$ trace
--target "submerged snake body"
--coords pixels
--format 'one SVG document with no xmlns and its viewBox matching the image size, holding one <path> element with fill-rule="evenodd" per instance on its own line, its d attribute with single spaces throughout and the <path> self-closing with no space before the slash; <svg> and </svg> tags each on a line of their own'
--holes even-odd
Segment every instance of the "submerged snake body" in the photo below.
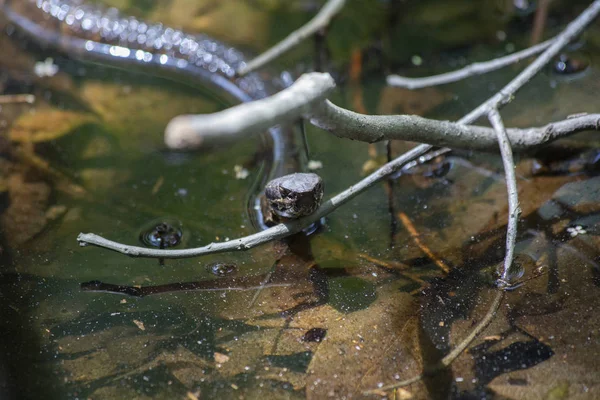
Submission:
<svg viewBox="0 0 600 400">
<path fill-rule="evenodd" d="M 0 0 L 4 13 L 9 20 L 40 42 L 44 42 L 70 54 L 105 61 L 117 66 L 129 63 L 142 67 L 158 67 L 163 70 L 172 70 L 183 76 L 189 76 L 216 85 L 218 89 L 227 91 L 241 101 L 248 101 L 265 97 L 270 93 L 263 80 L 254 75 L 234 80 L 235 71 L 245 64 L 244 57 L 239 51 L 205 35 L 191 35 L 176 29 L 166 27 L 160 23 L 147 23 L 135 17 L 123 16 L 114 8 L 105 8 L 87 4 L 80 0 Z"/>
<path fill-rule="evenodd" d="M 279 78 L 263 80 L 258 74 L 250 74 L 241 78 L 235 78 L 235 71 L 245 63 L 242 53 L 235 49 L 205 35 L 194 35 L 156 23 L 145 22 L 135 17 L 121 15 L 118 10 L 86 4 L 81 0 L 0 0 L 0 9 L 9 21 L 38 42 L 54 47 L 70 55 L 102 62 L 119 67 L 132 66 L 163 74 L 185 82 L 196 81 L 232 96 L 238 101 L 245 102 L 263 98 L 291 82 L 291 77 L 285 72 Z M 269 131 L 272 139 L 273 158 L 269 176 L 273 178 L 289 172 L 289 154 L 291 147 L 291 135 L 284 132 L 279 128 L 274 128 Z M 251 216 L 258 224 L 262 226 L 262 217 Z M 256 204 L 250 204 L 251 208 L 256 208 Z"/>
</svg>

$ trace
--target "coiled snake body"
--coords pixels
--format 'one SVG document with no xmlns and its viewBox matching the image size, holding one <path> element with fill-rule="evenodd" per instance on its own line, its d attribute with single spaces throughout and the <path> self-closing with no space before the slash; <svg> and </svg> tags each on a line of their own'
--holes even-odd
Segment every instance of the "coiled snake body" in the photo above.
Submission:
<svg viewBox="0 0 600 400">
<path fill-rule="evenodd" d="M 186 82 L 198 82 L 215 90 L 220 94 L 228 94 L 237 101 L 246 102 L 262 98 L 291 83 L 291 77 L 286 73 L 265 79 L 257 74 L 250 74 L 241 78 L 235 77 L 235 72 L 244 62 L 243 53 L 203 34 L 191 34 L 156 23 L 145 22 L 135 17 L 121 15 L 118 10 L 86 4 L 81 0 L 0 0 L 0 9 L 9 21 L 39 43 L 51 46 L 69 55 L 102 62 L 119 67 L 136 67 Z M 271 179 L 297 170 L 297 166 L 290 167 L 290 152 L 298 153 L 293 147 L 289 126 L 269 130 L 272 143 L 272 161 L 267 175 Z M 262 227 L 263 221 L 257 206 L 257 196 L 249 202 L 250 216 L 254 223 Z M 260 215 L 253 215 L 255 210 Z"/>
</svg>

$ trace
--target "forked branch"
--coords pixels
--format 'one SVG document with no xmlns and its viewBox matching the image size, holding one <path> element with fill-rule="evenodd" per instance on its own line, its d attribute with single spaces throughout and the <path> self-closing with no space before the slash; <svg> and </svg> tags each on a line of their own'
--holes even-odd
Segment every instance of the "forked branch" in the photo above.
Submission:
<svg viewBox="0 0 600 400">
<path fill-rule="evenodd" d="M 254 59 L 250 61 L 236 72 L 238 76 L 243 76 L 253 71 L 262 67 L 275 59 L 299 44 L 322 29 L 328 26 L 332 18 L 344 7 L 346 0 L 329 0 L 322 8 L 317 15 L 306 24 L 297 30 L 293 32 L 280 42 Z"/>
</svg>

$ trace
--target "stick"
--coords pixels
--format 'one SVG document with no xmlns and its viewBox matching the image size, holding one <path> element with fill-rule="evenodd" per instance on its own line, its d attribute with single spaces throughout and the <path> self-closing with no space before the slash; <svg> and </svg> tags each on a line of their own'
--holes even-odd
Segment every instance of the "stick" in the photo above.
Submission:
<svg viewBox="0 0 600 400">
<path fill-rule="evenodd" d="M 306 24 L 297 30 L 293 32 L 280 42 L 260 55 L 249 61 L 244 67 L 243 63 L 236 73 L 241 77 L 261 67 L 275 59 L 299 44 L 308 37 L 314 34 L 318 31 L 328 26 L 332 18 L 342 9 L 345 4 L 346 0 L 329 0 L 313 18 Z"/>
<path fill-rule="evenodd" d="M 185 115 L 177 117 L 170 122 L 166 129 L 165 140 L 168 147 L 175 149 L 194 149 L 208 144 L 227 143 L 244 136 L 260 133 L 272 126 L 296 120 L 303 115 L 310 120 L 312 124 L 339 137 L 372 143 L 384 140 L 399 140 L 416 141 L 442 147 L 453 147 L 477 150 L 497 151 L 497 137 L 493 129 L 479 126 L 469 126 L 462 120 L 457 123 L 428 119 L 413 115 L 374 116 L 361 114 L 339 107 L 325 99 L 335 87 L 334 79 L 327 73 L 309 73 L 301 76 L 294 84 L 271 97 L 238 105 L 217 113 L 202 115 Z M 541 127 L 522 129 L 511 129 L 507 131 L 511 145 L 515 151 L 523 151 L 584 130 L 600 130 L 600 114 L 591 114 L 552 123 Z"/>
<path fill-rule="evenodd" d="M 473 76 L 485 74 L 518 62 L 541 52 L 550 46 L 555 39 L 551 39 L 541 43 L 530 47 L 521 51 L 484 62 L 476 62 L 457 70 L 427 77 L 413 78 L 405 77 L 397 75 L 389 75 L 386 79 L 388 85 L 398 87 L 406 88 L 411 90 L 440 85 L 456 82 Z"/>
<path fill-rule="evenodd" d="M 489 117 L 499 138 L 503 162 L 507 183 L 509 202 L 509 219 L 507 231 L 507 245 L 505 259 L 501 276 L 505 277 L 512 261 L 516 235 L 516 226 L 518 219 L 518 201 L 511 147 L 506 145 L 508 142 L 503 124 L 497 109 L 506 104 L 505 99 L 510 97 L 546 64 L 541 64 L 539 60 L 549 61 L 562 48 L 552 45 L 527 68 L 498 93 L 459 121 L 466 124 L 478 118 L 485 109 L 488 113 Z M 505 291 L 500 290 L 497 294 L 485 317 L 469 335 L 447 355 L 431 368 L 427 369 L 422 373 L 407 380 L 368 391 L 365 394 L 388 390 L 409 385 L 420 380 L 425 376 L 445 368 L 452 363 L 488 325 L 499 308 Z M 558 43 L 563 42 L 563 46 L 569 42 L 563 38 L 576 36 L 589 22 L 595 18 L 600 10 L 600 0 L 596 0 L 556 38 Z M 506 287 L 505 279 L 498 288 Z M 507 158 L 504 153 L 509 154 Z"/>
<path fill-rule="evenodd" d="M 216 143 L 230 143 L 243 136 L 263 132 L 274 125 L 294 121 L 307 112 L 316 104 L 321 102 L 335 87 L 335 82 L 329 74 L 313 73 L 302 76 L 290 87 L 272 96 L 263 99 L 241 104 L 213 114 L 189 115 L 181 115 L 171 120 L 165 130 L 165 144 L 172 149 L 194 149 Z"/>
<path fill-rule="evenodd" d="M 145 248 L 136 246 L 130 246 L 109 240 L 92 233 L 79 233 L 77 240 L 81 246 L 93 245 L 115 251 L 133 257 L 164 258 L 185 258 L 217 253 L 247 250 L 259 245 L 284 238 L 298 232 L 327 215 L 376 183 L 400 169 L 407 163 L 427 152 L 432 147 L 427 145 L 420 145 L 383 166 L 373 173 L 327 201 L 312 215 L 284 224 L 280 224 L 260 232 L 251 235 L 226 242 L 212 243 L 202 247 L 178 250 L 166 250 Z"/>
<path fill-rule="evenodd" d="M 600 11 L 600 0 L 596 0 L 573 21 L 556 37 L 551 45 L 532 63 L 507 85 L 501 90 L 462 119 L 458 122 L 465 124 L 471 123 L 494 108 L 498 109 L 512 100 L 516 92 L 545 66 L 564 47 L 577 36 L 579 35 L 588 24 L 594 20 Z"/>
<path fill-rule="evenodd" d="M 402 223 L 409 233 L 416 245 L 420 248 L 422 252 L 426 254 L 428 258 L 434 262 L 444 273 L 449 274 L 451 269 L 445 262 L 435 255 L 431 249 L 421 242 L 418 232 L 412 223 L 412 222 L 404 212 L 399 212 L 398 217 Z"/>
<path fill-rule="evenodd" d="M 508 273 L 513 260 L 514 251 L 516 240 L 518 219 L 521 212 L 519 208 L 518 193 L 515 172 L 515 166 L 511 148 L 503 122 L 497 109 L 493 109 L 488 115 L 490 122 L 497 133 L 505 174 L 508 196 L 509 217 L 508 218 L 506 244 L 506 254 L 504 260 L 500 281 L 502 287 L 510 284 L 509 283 Z"/>
<path fill-rule="evenodd" d="M 506 251 L 501 276 L 499 288 L 502 289 L 509 286 L 508 277 L 508 272 L 512 262 L 515 248 L 518 218 L 520 213 L 518 209 L 518 199 L 516 179 L 514 171 L 514 163 L 510 146 L 506 132 L 499 113 L 495 108 L 489 112 L 489 118 L 497 134 L 502 156 L 507 185 L 509 204 L 509 211 L 506 246 Z M 385 391 L 402 387 L 407 386 L 420 380 L 426 375 L 430 375 L 449 366 L 471 343 L 490 323 L 498 310 L 504 295 L 504 290 L 499 290 L 484 317 L 479 323 L 454 349 L 433 366 L 426 369 L 422 373 L 403 381 L 375 389 L 369 390 L 364 393 L 366 395 L 379 391 Z"/>
<path fill-rule="evenodd" d="M 461 121 L 471 120 L 477 114 L 471 114 L 457 122 L 433 120 L 412 115 L 375 116 L 359 114 L 337 106 L 326 99 L 310 118 L 312 124 L 337 136 L 343 138 L 371 143 L 386 140 L 399 140 L 416 141 L 442 147 L 464 148 L 474 150 L 498 151 L 496 135 L 493 129 L 477 126 L 470 126 Z M 578 132 L 588 130 L 600 130 L 600 114 L 591 114 L 548 124 L 544 126 L 522 129 L 509 129 L 507 133 L 512 147 L 518 151 L 525 151 Z"/>
</svg>

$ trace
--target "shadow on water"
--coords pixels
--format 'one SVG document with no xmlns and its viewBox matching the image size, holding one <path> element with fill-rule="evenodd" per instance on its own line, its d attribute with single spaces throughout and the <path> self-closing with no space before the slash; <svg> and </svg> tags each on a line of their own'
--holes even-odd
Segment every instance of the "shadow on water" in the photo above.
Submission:
<svg viewBox="0 0 600 400">
<path fill-rule="evenodd" d="M 26 274 L 11 273 L 2 272 L 0 276 L 0 289 L 3 300 L 0 327 L 2 338 L 0 346 L 0 397 L 6 400 L 36 398 L 41 393 L 45 393 L 50 398 L 59 398 L 63 390 L 61 382 L 63 374 L 59 372 L 50 360 L 54 359 L 55 349 L 42 342 L 39 332 L 32 329 L 32 321 L 34 317 L 29 311 L 36 288 L 45 288 L 53 284 L 47 280 Z M 8 256 L 5 252 L 0 262 L 4 266 L 11 265 Z"/>
</svg>

